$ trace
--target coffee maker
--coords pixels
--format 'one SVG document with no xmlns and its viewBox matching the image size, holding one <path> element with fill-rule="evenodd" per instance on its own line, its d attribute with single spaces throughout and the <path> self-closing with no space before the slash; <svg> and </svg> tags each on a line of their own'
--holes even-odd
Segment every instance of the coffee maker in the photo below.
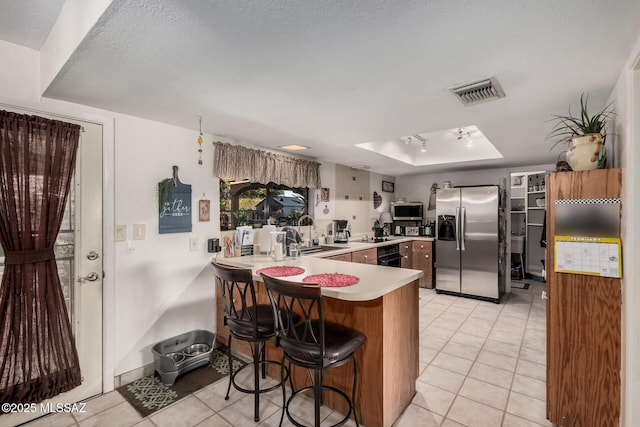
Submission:
<svg viewBox="0 0 640 427">
<path fill-rule="evenodd" d="M 347 243 L 350 236 L 350 233 L 348 224 L 348 220 L 333 220 L 331 225 L 334 231 L 335 229 L 334 239 L 334 243 Z"/>
</svg>

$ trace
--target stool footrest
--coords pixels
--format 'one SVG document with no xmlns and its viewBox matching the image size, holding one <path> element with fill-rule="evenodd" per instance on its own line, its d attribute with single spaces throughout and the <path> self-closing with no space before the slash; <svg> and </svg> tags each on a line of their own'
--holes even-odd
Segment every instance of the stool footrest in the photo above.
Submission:
<svg viewBox="0 0 640 427">
<path fill-rule="evenodd" d="M 327 427 L 338 427 L 346 423 L 349 419 L 351 415 L 355 410 L 353 406 L 353 403 L 346 393 L 339 389 L 331 386 L 321 385 L 322 390 L 328 390 L 336 393 L 342 397 L 348 405 L 349 410 L 345 416 L 339 422 Z M 301 394 L 307 391 L 313 391 L 313 386 L 307 386 L 292 392 L 291 396 L 287 399 L 285 407 L 285 412 L 289 421 L 297 427 L 306 427 L 305 425 L 297 422 L 289 412 L 289 408 L 290 402 Z"/>
<path fill-rule="evenodd" d="M 285 370 L 285 374 L 283 378 L 276 384 L 268 388 L 264 389 L 259 389 L 257 393 L 266 393 L 274 390 L 282 386 L 285 381 L 289 378 L 289 369 L 285 366 L 283 366 L 282 362 L 270 360 L 259 361 L 260 366 L 264 365 L 273 364 L 280 366 Z M 230 377 L 231 383 L 235 389 L 241 392 L 250 394 L 254 394 L 255 390 L 251 389 L 247 389 L 242 387 L 236 383 L 235 379 L 236 375 L 246 368 L 255 366 L 251 363 L 247 364 L 231 374 L 230 373 L 231 379 Z"/>
</svg>

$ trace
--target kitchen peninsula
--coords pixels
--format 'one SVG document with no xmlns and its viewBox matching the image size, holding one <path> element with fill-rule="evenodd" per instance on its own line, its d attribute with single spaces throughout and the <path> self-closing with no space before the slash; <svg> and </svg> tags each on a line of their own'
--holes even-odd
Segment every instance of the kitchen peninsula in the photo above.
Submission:
<svg viewBox="0 0 640 427">
<path fill-rule="evenodd" d="M 415 383 L 419 373 L 418 350 L 418 280 L 423 275 L 423 271 L 332 260 L 324 257 L 374 246 L 366 243 L 349 244 L 349 248 L 313 255 L 304 255 L 294 260 L 289 258 L 276 262 L 266 255 L 229 258 L 218 257 L 216 262 L 223 264 L 252 270 L 259 303 L 269 303 L 261 276 L 255 274 L 259 269 L 275 266 L 294 266 L 303 268 L 305 273 L 284 278 L 293 281 L 299 281 L 310 275 L 334 272 L 358 276 L 359 282 L 349 287 L 322 287 L 325 320 L 342 324 L 360 330 L 366 337 L 365 345 L 355 354 L 358 371 L 356 402 L 359 422 L 369 427 L 391 426 L 415 395 Z M 352 383 L 353 373 L 350 363 L 326 372 L 323 383 L 349 391 Z M 228 329 L 223 326 L 221 302 L 218 298 L 217 309 L 217 339 L 225 345 L 228 338 Z M 346 413 L 343 401 L 332 394 L 325 394 L 324 404 Z M 308 385 L 308 376 L 306 371 L 294 367 L 292 376 L 297 387 Z M 281 351 L 269 343 L 266 357 L 276 360 L 281 359 Z M 243 348 L 238 341 L 234 341 L 233 350 L 248 353 L 248 347 Z M 271 375 L 280 375 L 278 371 Z"/>
</svg>

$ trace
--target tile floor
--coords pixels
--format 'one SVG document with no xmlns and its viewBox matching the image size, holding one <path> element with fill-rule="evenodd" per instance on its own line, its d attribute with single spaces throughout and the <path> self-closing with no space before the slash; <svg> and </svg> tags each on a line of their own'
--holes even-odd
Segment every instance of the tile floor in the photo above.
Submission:
<svg viewBox="0 0 640 427">
<path fill-rule="evenodd" d="M 545 417 L 545 368 L 546 328 L 545 305 L 539 296 L 545 285 L 533 282 L 528 290 L 514 289 L 500 304 L 437 294 L 431 290 L 420 289 L 420 375 L 417 382 L 417 392 L 412 403 L 395 423 L 395 427 L 432 426 L 496 427 L 551 426 Z M 28 427 L 106 426 L 169 427 L 189 426 L 208 427 L 253 426 L 253 397 L 232 390 L 230 401 L 224 401 L 227 383 L 225 379 L 193 394 L 144 419 L 115 391 L 88 401 L 85 414 L 59 414 L 42 418 L 27 424 Z M 275 390 L 261 400 L 261 427 L 278 426 L 281 412 L 281 393 Z M 313 416 L 313 403 L 309 400 L 295 405 L 291 410 L 303 422 L 311 423 Z M 340 415 L 323 407 L 324 426 L 335 423 Z M 346 426 L 355 425 L 351 420 Z M 284 425 L 292 425 L 285 420 Z"/>
</svg>

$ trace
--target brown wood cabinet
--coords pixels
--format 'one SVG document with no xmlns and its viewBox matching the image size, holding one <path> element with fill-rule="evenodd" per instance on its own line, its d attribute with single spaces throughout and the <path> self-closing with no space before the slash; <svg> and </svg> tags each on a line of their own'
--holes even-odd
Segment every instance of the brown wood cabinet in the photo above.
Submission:
<svg viewBox="0 0 640 427">
<path fill-rule="evenodd" d="M 326 257 L 326 259 L 336 260 L 341 261 L 351 262 L 352 260 L 352 253 L 350 252 L 348 253 L 330 256 Z"/>
<path fill-rule="evenodd" d="M 364 250 L 356 251 L 351 253 L 351 260 L 352 262 L 377 265 L 377 248 L 371 248 Z"/>
<path fill-rule="evenodd" d="M 609 169 L 579 172 L 565 172 L 553 173 L 549 176 L 547 186 L 547 286 L 547 418 L 553 423 L 562 426 L 618 426 L 620 421 L 621 372 L 621 279 L 554 272 L 555 201 L 570 199 L 600 199 L 620 197 L 621 173 L 620 169 Z"/>
<path fill-rule="evenodd" d="M 411 265 L 413 269 L 422 270 L 424 274 L 422 278 L 420 277 L 419 286 L 424 287 L 431 288 L 433 287 L 432 278 L 432 268 L 433 264 L 432 249 L 432 241 L 411 241 Z"/>
<path fill-rule="evenodd" d="M 412 268 L 412 252 L 411 248 L 412 244 L 411 242 L 403 242 L 399 244 L 399 249 L 401 257 L 401 268 Z"/>
</svg>

